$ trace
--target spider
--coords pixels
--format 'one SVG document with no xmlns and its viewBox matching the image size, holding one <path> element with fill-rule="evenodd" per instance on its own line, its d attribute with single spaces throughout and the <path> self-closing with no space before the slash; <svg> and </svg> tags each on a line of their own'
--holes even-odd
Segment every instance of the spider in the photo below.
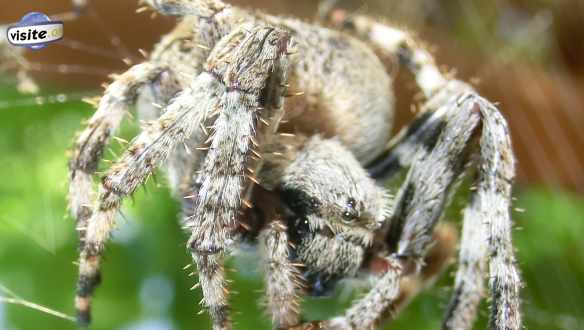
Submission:
<svg viewBox="0 0 584 330">
<path fill-rule="evenodd" d="M 70 166 L 70 205 L 80 237 L 79 274 L 75 304 L 80 325 L 89 325 L 92 294 L 100 281 L 100 261 L 123 201 L 159 167 L 165 166 L 173 193 L 182 202 L 183 224 L 190 236 L 187 247 L 198 270 L 204 305 L 216 330 L 232 329 L 224 259 L 245 242 L 257 245 L 265 273 L 265 300 L 275 329 L 376 329 L 404 306 L 424 286 L 430 285 L 447 263 L 455 244 L 451 228 L 437 226 L 450 196 L 456 189 L 458 180 L 473 164 L 477 170 L 471 199 L 464 213 L 459 258 L 454 290 L 442 324 L 445 329 L 471 329 L 483 293 L 484 279 L 488 275 L 491 298 L 490 328 L 497 329 L 521 329 L 520 282 L 511 239 L 510 199 L 515 167 L 507 123 L 494 105 L 479 95 L 470 85 L 441 73 L 430 53 L 408 33 L 363 15 L 352 15 L 325 2 L 319 21 L 312 23 L 247 10 L 216 0 L 144 0 L 150 9 L 165 15 L 181 16 L 181 22 L 156 45 L 148 59 L 114 78 L 99 101 L 96 111 L 76 140 Z M 303 321 L 300 308 L 301 296 L 327 294 L 339 281 L 352 278 L 370 280 L 370 290 L 341 315 L 321 321 Z M 392 138 L 390 134 L 394 111 L 392 80 L 382 58 L 395 58 L 412 73 L 425 100 L 422 111 L 409 126 Z M 106 171 L 95 193 L 92 180 L 105 147 L 133 103 L 146 123 L 121 157 Z M 392 196 L 380 183 L 401 171 L 408 171 L 401 188 Z"/>
</svg>

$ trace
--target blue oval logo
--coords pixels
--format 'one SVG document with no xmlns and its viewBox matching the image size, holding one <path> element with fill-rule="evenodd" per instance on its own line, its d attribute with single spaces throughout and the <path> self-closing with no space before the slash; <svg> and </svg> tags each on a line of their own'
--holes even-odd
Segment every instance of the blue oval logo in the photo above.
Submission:
<svg viewBox="0 0 584 330">
<path fill-rule="evenodd" d="M 7 38 L 10 44 L 17 46 L 24 47 L 36 50 L 44 48 L 50 43 L 62 39 L 63 35 L 63 22 L 59 21 L 53 21 L 45 14 L 37 12 L 31 12 L 22 17 L 20 21 L 7 29 Z"/>
</svg>

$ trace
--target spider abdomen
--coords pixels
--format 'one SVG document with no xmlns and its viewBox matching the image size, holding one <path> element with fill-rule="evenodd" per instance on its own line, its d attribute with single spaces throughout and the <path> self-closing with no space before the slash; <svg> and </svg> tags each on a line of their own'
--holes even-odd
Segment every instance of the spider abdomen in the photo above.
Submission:
<svg viewBox="0 0 584 330">
<path fill-rule="evenodd" d="M 317 133 L 325 137 L 338 137 L 354 154 L 361 163 L 367 163 L 380 153 L 390 135 L 393 118 L 394 100 L 391 87 L 392 83 L 382 63 L 369 46 L 348 35 L 321 27 L 304 23 L 297 20 L 287 19 L 283 23 L 291 32 L 292 38 L 296 43 L 297 55 L 292 56 L 289 79 L 289 94 L 295 96 L 288 99 L 285 104 L 286 118 L 290 123 L 281 125 L 283 130 L 291 130 L 311 135 Z"/>
</svg>

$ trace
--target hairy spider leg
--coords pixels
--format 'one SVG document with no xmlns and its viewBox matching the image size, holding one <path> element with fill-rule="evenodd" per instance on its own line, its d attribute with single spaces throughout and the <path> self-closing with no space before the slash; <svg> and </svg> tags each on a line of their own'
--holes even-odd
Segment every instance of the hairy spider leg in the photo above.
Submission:
<svg viewBox="0 0 584 330">
<path fill-rule="evenodd" d="M 449 108 L 445 126 L 432 150 L 416 158 L 399 194 L 397 206 L 388 237 L 388 243 L 397 242 L 395 248 L 398 255 L 420 261 L 432 240 L 430 234 L 444 207 L 451 185 L 464 168 L 464 160 L 467 156 L 466 149 L 474 133 L 480 131 L 478 157 L 478 177 L 472 199 L 464 214 L 464 226 L 459 261 L 461 265 L 457 272 L 454 294 L 449 307 L 444 325 L 450 329 L 471 329 L 481 295 L 485 272 L 483 265 L 488 258 L 490 277 L 489 283 L 493 300 L 491 306 L 491 327 L 495 329 L 521 329 L 519 291 L 521 286 L 511 242 L 511 220 L 509 215 L 511 184 L 514 174 L 514 161 L 506 124 L 502 116 L 493 105 L 473 92 L 467 92 L 459 96 L 454 96 L 443 106 Z"/>
<path fill-rule="evenodd" d="M 245 24 L 222 39 L 211 53 L 211 57 L 220 60 L 206 68 L 222 81 L 224 91 L 219 97 L 218 116 L 211 128 L 209 142 L 209 150 L 204 160 L 199 174 L 200 184 L 192 213 L 187 220 L 191 230 L 191 236 L 188 243 L 193 259 L 199 270 L 199 278 L 204 297 L 202 304 L 210 312 L 214 329 L 230 329 L 232 326 L 229 318 L 228 293 L 223 266 L 224 255 L 229 251 L 238 238 L 239 225 L 238 220 L 247 192 L 257 180 L 252 173 L 259 169 L 253 158 L 262 158 L 254 148 L 255 139 L 262 135 L 258 124 L 261 118 L 268 118 L 274 122 L 268 130 L 276 129 L 280 116 L 275 116 L 270 112 L 280 109 L 288 63 L 286 56 L 290 36 L 282 30 L 265 26 L 255 27 Z M 275 133 L 269 130 L 268 136 Z"/>
<path fill-rule="evenodd" d="M 135 139 L 122 157 L 111 167 L 103 178 L 97 199 L 90 214 L 85 231 L 85 241 L 81 250 L 79 264 L 79 275 L 76 302 L 79 324 L 88 324 L 90 320 L 90 306 L 91 296 L 99 281 L 99 272 L 101 257 L 107 241 L 116 222 L 116 215 L 124 197 L 134 192 L 179 143 L 192 136 L 195 131 L 200 129 L 200 124 L 204 122 L 206 117 L 217 107 L 217 100 L 209 96 L 212 90 L 217 90 L 219 84 L 213 76 L 207 73 L 202 73 L 193 82 L 191 87 L 180 93 L 167 108 L 165 113 L 157 120 L 146 124 L 139 136 Z"/>
<path fill-rule="evenodd" d="M 70 179 L 69 194 L 69 206 L 73 216 L 76 220 L 81 243 L 83 245 L 88 220 L 91 216 L 94 199 L 93 184 L 92 177 L 96 171 L 106 145 L 121 123 L 125 115 L 129 112 L 129 108 L 133 103 L 141 86 L 149 83 L 167 68 L 147 63 L 142 63 L 134 66 L 114 80 L 107 88 L 99 102 L 97 110 L 89 120 L 86 129 L 79 134 L 74 145 L 73 154 L 69 163 L 69 175 Z"/>
<path fill-rule="evenodd" d="M 261 249 L 265 266 L 265 307 L 271 316 L 273 326 L 277 329 L 286 329 L 300 324 L 301 308 L 301 290 L 303 286 L 301 275 L 297 265 L 292 260 L 292 256 L 290 252 L 291 246 L 287 232 L 288 229 L 281 220 L 274 219 L 260 235 Z"/>
<path fill-rule="evenodd" d="M 444 126 L 448 125 L 446 117 L 452 108 L 462 108 L 459 104 L 448 107 L 454 94 L 470 94 L 464 103 L 476 104 L 481 113 L 483 134 L 480 145 L 480 168 L 478 188 L 469 207 L 465 210 L 464 223 L 473 223 L 477 226 L 481 226 L 475 218 L 479 216 L 487 219 L 487 229 L 464 229 L 459 260 L 462 266 L 458 271 L 455 290 L 444 325 L 453 329 L 470 328 L 477 308 L 482 289 L 483 263 L 485 258 L 489 257 L 490 283 L 493 299 L 492 305 L 491 326 L 500 329 L 517 329 L 521 327 L 519 294 L 520 282 L 511 245 L 511 222 L 509 214 L 511 182 L 514 175 L 514 160 L 507 125 L 503 117 L 492 104 L 476 95 L 470 86 L 462 82 L 445 77 L 437 67 L 431 55 L 421 47 L 407 33 L 378 22 L 369 17 L 361 15 L 350 17 L 340 10 L 330 16 L 334 24 L 350 31 L 370 42 L 387 55 L 397 55 L 401 62 L 415 75 L 417 83 L 425 96 L 429 99 L 423 112 L 416 118 L 411 126 L 405 128 L 391 141 L 387 152 L 378 159 L 370 169 L 371 174 L 379 178 L 388 177 L 415 161 L 416 157 L 425 158 L 426 153 L 439 143 L 436 138 L 444 135 Z M 496 207 L 490 209 L 485 200 L 493 202 Z M 482 169 L 488 166 L 492 167 L 490 174 Z M 491 217 L 493 209 L 497 210 L 496 216 Z M 497 246 L 502 248 L 502 252 L 496 253 Z M 390 231 L 389 241 L 395 238 Z M 482 238 L 486 238 L 488 243 L 482 242 Z"/>
</svg>

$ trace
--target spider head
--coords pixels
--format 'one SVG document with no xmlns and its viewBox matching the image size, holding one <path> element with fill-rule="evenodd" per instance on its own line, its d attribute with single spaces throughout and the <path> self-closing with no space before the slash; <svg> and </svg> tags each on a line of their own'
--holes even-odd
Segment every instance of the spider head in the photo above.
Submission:
<svg viewBox="0 0 584 330">
<path fill-rule="evenodd" d="M 389 215 L 390 200 L 384 190 L 377 186 L 350 152 L 343 147 L 338 140 L 324 140 L 318 137 L 313 137 L 307 143 L 294 161 L 286 169 L 280 189 L 283 201 L 293 213 L 289 226 L 290 233 L 297 246 L 296 251 L 300 260 L 305 263 L 310 273 L 335 277 L 355 275 L 363 263 L 367 249 L 372 245 L 375 235 Z"/>
<path fill-rule="evenodd" d="M 303 219 L 303 223 L 299 225 L 307 232 L 318 232 L 365 246 L 369 246 L 374 232 L 380 228 L 388 217 L 391 204 L 388 194 L 371 179 L 361 165 L 355 158 L 337 139 L 323 139 L 316 135 L 307 141 L 292 163 L 288 165 L 283 175 L 282 183 L 279 187 L 284 201 L 297 217 Z"/>
</svg>

